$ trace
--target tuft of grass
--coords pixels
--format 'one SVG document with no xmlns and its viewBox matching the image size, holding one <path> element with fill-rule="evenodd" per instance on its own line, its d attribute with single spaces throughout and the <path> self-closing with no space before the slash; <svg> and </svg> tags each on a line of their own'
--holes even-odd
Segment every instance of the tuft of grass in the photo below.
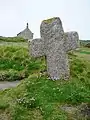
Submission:
<svg viewBox="0 0 90 120">
<path fill-rule="evenodd" d="M 4 110 L 9 107 L 9 103 L 6 101 L 2 99 L 0 99 L 0 110 Z"/>
</svg>

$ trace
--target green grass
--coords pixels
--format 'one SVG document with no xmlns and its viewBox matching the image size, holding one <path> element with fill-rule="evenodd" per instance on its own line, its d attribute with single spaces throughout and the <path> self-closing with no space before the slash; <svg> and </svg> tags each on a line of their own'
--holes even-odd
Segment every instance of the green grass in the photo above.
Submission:
<svg viewBox="0 0 90 120">
<path fill-rule="evenodd" d="M 79 49 L 78 52 L 84 54 L 89 54 L 90 56 L 90 48 L 87 48 L 83 47 Z"/>
<path fill-rule="evenodd" d="M 85 54 L 90 54 L 90 52 L 84 51 L 79 52 Z"/>
<path fill-rule="evenodd" d="M 86 45 L 90 43 L 90 40 L 80 40 L 80 45 L 85 47 Z"/>
<path fill-rule="evenodd" d="M 82 59 L 86 61 L 90 61 L 90 48 L 82 47 L 80 49 L 75 52 L 75 56 L 76 55 L 80 58 L 78 59 Z"/>
<path fill-rule="evenodd" d="M 25 42 L 25 39 L 18 37 L 0 37 L 0 42 Z"/>
<path fill-rule="evenodd" d="M 13 46 L 14 47 L 10 46 L 3 47 L 4 46 L 0 47 L 0 69 L 1 73 L 6 74 L 7 74 L 11 77 L 15 75 L 26 75 L 23 81 L 21 81 L 21 84 L 15 88 L 10 89 L 2 91 L 0 91 L 0 108 L 1 112 L 0 114 L 5 113 L 6 117 L 10 116 L 8 120 L 74 120 L 74 116 L 77 120 L 86 120 L 85 116 L 82 118 L 78 119 L 78 117 L 75 113 L 74 115 L 64 111 L 64 110 L 60 109 L 60 106 L 67 104 L 72 106 L 76 106 L 82 104 L 82 103 L 86 103 L 90 104 L 90 61 L 82 57 L 82 58 L 78 55 L 83 54 L 78 51 L 74 53 L 69 53 L 70 73 L 71 75 L 69 80 L 67 81 L 61 80 L 57 81 L 53 81 L 49 79 L 48 80 L 48 76 L 45 72 L 46 68 L 45 61 L 44 57 L 34 59 L 30 57 L 28 52 L 28 48 Z M 42 74 L 40 74 L 40 71 L 42 71 Z M 9 112 L 7 114 L 6 110 L 7 111 Z M 6 80 L 8 80 L 7 78 L 6 76 Z M 86 50 L 83 48 L 82 48 L 82 49 Z"/>
<path fill-rule="evenodd" d="M 45 58 L 38 59 L 34 59 L 30 58 L 28 50 L 28 48 L 26 48 L 18 46 L 0 46 L 0 79 L 1 81 L 8 80 L 6 81 L 20 80 L 26 78 L 36 70 L 36 73 L 38 69 L 39 71 L 44 69 L 45 67 L 42 62 L 43 62 L 43 59 Z"/>
</svg>

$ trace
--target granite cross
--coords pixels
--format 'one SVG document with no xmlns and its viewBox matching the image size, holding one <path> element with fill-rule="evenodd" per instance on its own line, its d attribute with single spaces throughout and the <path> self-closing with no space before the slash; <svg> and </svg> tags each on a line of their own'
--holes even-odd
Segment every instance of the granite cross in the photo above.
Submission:
<svg viewBox="0 0 90 120">
<path fill-rule="evenodd" d="M 46 56 L 47 66 L 47 71 L 50 76 L 51 79 L 53 80 L 57 80 L 62 78 L 63 79 L 68 79 L 70 75 L 70 72 L 68 62 L 68 57 L 66 53 L 71 50 L 73 50 L 77 48 L 78 47 L 78 43 L 79 37 L 77 32 L 70 32 L 64 33 L 63 26 L 62 28 L 62 23 L 59 17 L 54 17 L 56 18 L 52 18 L 47 20 L 42 21 L 40 28 L 40 30 L 41 38 L 39 39 L 33 39 L 30 43 L 30 48 L 31 56 L 36 57 Z"/>
</svg>

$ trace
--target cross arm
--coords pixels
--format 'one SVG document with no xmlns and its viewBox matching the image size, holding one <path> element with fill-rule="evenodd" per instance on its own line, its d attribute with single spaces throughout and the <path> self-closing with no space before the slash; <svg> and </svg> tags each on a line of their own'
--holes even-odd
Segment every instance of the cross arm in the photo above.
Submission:
<svg viewBox="0 0 90 120">
<path fill-rule="evenodd" d="M 79 36 L 77 32 L 66 32 L 65 35 L 64 43 L 65 51 L 67 52 L 71 50 L 74 50 L 79 47 Z"/>
<path fill-rule="evenodd" d="M 29 42 L 29 47 L 30 53 L 32 57 L 39 57 L 44 56 L 44 41 L 41 39 L 33 39 L 33 40 Z"/>
</svg>

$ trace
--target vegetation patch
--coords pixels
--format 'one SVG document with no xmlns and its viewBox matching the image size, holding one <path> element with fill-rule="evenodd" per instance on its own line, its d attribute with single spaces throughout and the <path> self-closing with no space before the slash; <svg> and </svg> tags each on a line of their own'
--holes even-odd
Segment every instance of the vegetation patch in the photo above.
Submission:
<svg viewBox="0 0 90 120">
<path fill-rule="evenodd" d="M 25 39 L 24 39 L 20 37 L 0 37 L 0 42 L 25 42 Z"/>
<path fill-rule="evenodd" d="M 44 58 L 38 59 L 36 59 L 30 58 L 28 51 L 28 49 L 23 47 L 15 46 L 1 46 L 0 49 L 0 80 L 2 81 L 6 81 L 4 80 L 8 81 L 21 80 L 28 77 L 31 74 L 33 74 L 33 72 L 41 71 L 45 69 Z"/>
<path fill-rule="evenodd" d="M 53 81 L 49 78 L 46 72 L 46 69 L 45 58 L 43 57 L 35 59 L 30 57 L 28 52 L 28 48 L 12 46 L 7 46 L 5 47 L 1 46 L 0 49 L 0 74 L 2 74 L 6 75 L 6 79 L 10 77 L 14 80 L 15 76 L 16 75 L 20 76 L 18 75 L 24 76 L 23 78 L 24 80 L 15 88 L 8 89 L 3 91 L 0 91 L 0 115 L 6 115 L 7 120 L 73 120 L 75 119 L 80 120 L 80 119 L 84 120 L 87 118 L 86 115 L 89 111 L 90 97 L 90 75 L 89 77 L 90 69 L 90 62 L 84 59 L 82 59 L 74 53 L 69 52 L 70 75 L 71 73 L 70 79 L 67 81 L 63 80 Z M 69 112 L 62 109 L 60 108 L 65 105 L 69 105 L 73 108 L 77 108 L 77 109 L 73 114 Z M 84 103 L 89 106 L 87 107 L 79 107 Z M 78 54 L 82 54 L 79 51 Z M 84 114 L 82 116 L 82 113 L 86 113 Z"/>
</svg>

